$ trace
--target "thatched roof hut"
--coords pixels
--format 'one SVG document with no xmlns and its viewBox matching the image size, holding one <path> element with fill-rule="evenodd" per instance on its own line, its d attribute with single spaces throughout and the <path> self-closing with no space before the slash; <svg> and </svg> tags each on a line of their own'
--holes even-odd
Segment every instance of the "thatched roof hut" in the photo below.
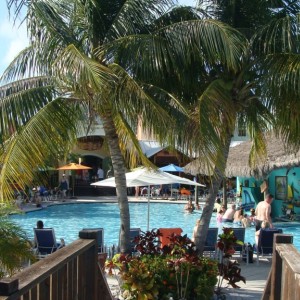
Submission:
<svg viewBox="0 0 300 300">
<path fill-rule="evenodd" d="M 271 171 L 279 168 L 299 166 L 300 164 L 300 151 L 291 154 L 286 148 L 283 141 L 271 134 L 266 136 L 267 158 L 260 162 L 254 169 L 249 166 L 249 156 L 252 143 L 250 140 L 230 148 L 229 155 L 227 162 L 225 174 L 228 178 L 237 176 L 263 178 Z M 195 175 L 200 174 L 211 175 L 199 160 L 196 159 L 184 167 L 185 172 Z"/>
</svg>

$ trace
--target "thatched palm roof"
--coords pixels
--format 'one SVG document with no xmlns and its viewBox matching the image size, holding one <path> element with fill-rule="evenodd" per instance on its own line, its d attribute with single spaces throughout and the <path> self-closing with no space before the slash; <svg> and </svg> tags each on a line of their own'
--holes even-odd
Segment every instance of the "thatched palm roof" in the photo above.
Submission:
<svg viewBox="0 0 300 300">
<path fill-rule="evenodd" d="M 257 165 L 254 169 L 249 166 L 249 156 L 252 143 L 251 141 L 244 142 L 234 147 L 231 147 L 229 153 L 225 173 L 226 177 L 236 177 L 234 176 L 251 177 L 264 178 L 267 174 L 273 170 L 284 167 L 292 167 L 300 165 L 300 150 L 296 153 L 289 153 L 281 139 L 270 134 L 266 136 L 267 158 L 259 163 Z M 207 168 L 204 168 L 200 161 L 196 159 L 184 167 L 185 172 L 195 175 L 199 174 L 212 175 L 207 172 Z"/>
</svg>

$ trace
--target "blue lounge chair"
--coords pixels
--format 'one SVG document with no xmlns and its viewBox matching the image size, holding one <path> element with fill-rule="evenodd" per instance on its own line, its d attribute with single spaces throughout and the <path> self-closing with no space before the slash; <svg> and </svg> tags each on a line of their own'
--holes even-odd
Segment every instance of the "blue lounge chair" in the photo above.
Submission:
<svg viewBox="0 0 300 300">
<path fill-rule="evenodd" d="M 141 233 L 141 228 L 131 228 L 130 231 L 130 241 L 131 249 L 132 253 L 133 253 L 137 252 L 135 248 L 136 244 L 134 242 L 135 237 L 139 236 Z"/>
<path fill-rule="evenodd" d="M 258 239 L 258 245 L 255 245 L 254 249 L 257 255 L 257 263 L 259 263 L 259 257 L 268 257 L 266 256 L 272 257 L 273 253 L 273 246 L 274 234 L 283 232 L 282 229 L 274 228 L 262 228 L 261 227 L 260 232 Z"/>
<path fill-rule="evenodd" d="M 98 249 L 98 253 L 103 253 L 105 249 L 104 244 L 104 229 L 102 228 L 84 228 L 81 230 L 86 231 L 97 231 L 97 235 Z"/>
<path fill-rule="evenodd" d="M 53 228 L 44 228 L 42 229 L 34 228 L 34 232 L 35 240 L 37 248 L 36 247 L 37 253 L 39 258 L 42 258 L 54 252 L 58 249 L 61 248 L 61 244 L 56 242 L 55 233 Z"/>
<path fill-rule="evenodd" d="M 234 234 L 238 241 L 240 241 L 244 244 L 243 245 L 237 244 L 234 246 L 235 251 L 240 253 L 240 257 L 243 257 L 244 254 L 246 257 L 247 264 L 249 263 L 248 259 L 248 255 L 247 251 L 245 254 L 245 249 L 244 245 L 245 241 L 245 228 L 243 227 L 239 227 L 241 228 L 230 228 L 233 230 Z"/>
<path fill-rule="evenodd" d="M 209 252 L 210 257 L 214 252 L 215 254 L 217 240 L 218 238 L 218 228 L 208 228 L 207 236 L 206 239 L 204 248 L 204 252 Z"/>
<path fill-rule="evenodd" d="M 245 228 L 243 227 L 239 228 L 232 228 L 233 231 L 235 236 L 238 240 L 243 242 L 244 244 L 245 238 Z M 234 248 L 236 252 L 237 251 L 242 252 L 243 250 L 243 246 L 238 244 L 236 244 Z"/>
</svg>

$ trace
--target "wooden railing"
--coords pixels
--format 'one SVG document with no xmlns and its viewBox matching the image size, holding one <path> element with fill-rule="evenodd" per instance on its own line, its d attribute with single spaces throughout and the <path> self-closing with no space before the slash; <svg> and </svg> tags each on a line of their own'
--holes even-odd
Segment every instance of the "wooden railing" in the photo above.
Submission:
<svg viewBox="0 0 300 300">
<path fill-rule="evenodd" d="M 274 248 L 272 260 L 272 266 L 270 272 L 263 295 L 261 300 L 300 300 L 300 254 L 297 250 L 292 244 L 293 240 L 293 236 L 284 234 L 274 234 Z"/>
<path fill-rule="evenodd" d="M 113 298 L 102 270 L 98 264 L 98 256 L 97 251 L 98 247 L 96 232 L 80 231 L 79 236 L 80 238 L 71 244 L 57 251 L 43 259 L 26 268 L 21 272 L 10 278 L 5 278 L 0 280 L 0 300 L 47 300 L 112 300 Z"/>
</svg>

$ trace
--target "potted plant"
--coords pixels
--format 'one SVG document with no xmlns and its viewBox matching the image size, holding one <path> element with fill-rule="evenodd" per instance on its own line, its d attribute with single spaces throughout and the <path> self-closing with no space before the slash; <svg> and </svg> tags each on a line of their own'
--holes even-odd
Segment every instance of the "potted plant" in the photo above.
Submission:
<svg viewBox="0 0 300 300">
<path fill-rule="evenodd" d="M 160 234 L 159 230 L 152 230 L 141 234 L 140 236 L 135 238 L 136 249 L 141 255 L 135 256 L 120 254 L 115 255 L 112 260 L 107 262 L 106 266 L 110 273 L 117 268 L 122 282 L 122 299 L 143 300 L 157 299 L 164 300 L 174 299 L 175 300 L 192 300 L 197 299 L 210 300 L 213 295 L 218 273 L 217 262 L 211 259 L 201 257 L 197 254 L 194 243 L 186 236 L 172 235 L 170 238 L 170 244 L 160 249 L 158 241 Z"/>
</svg>

